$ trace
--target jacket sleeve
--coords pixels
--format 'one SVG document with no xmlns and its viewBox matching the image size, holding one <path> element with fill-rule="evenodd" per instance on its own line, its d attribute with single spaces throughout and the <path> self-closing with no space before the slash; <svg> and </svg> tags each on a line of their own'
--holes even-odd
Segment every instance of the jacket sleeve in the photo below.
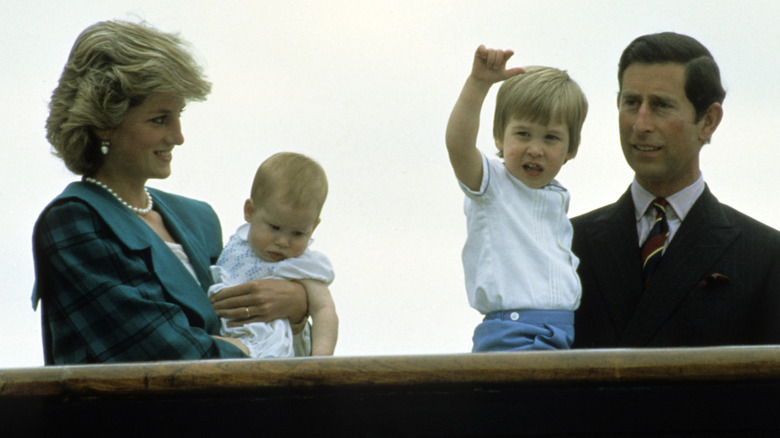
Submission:
<svg viewBox="0 0 780 438">
<path fill-rule="evenodd" d="M 192 326 L 179 305 L 166 301 L 166 292 L 152 269 L 150 248 L 133 252 L 124 246 L 99 216 L 86 204 L 77 200 L 53 205 L 40 218 L 34 233 L 34 256 L 36 260 L 36 290 L 44 302 L 45 320 L 51 335 L 51 352 L 54 363 L 96 363 L 159 360 L 194 359 L 243 356 L 239 349 L 227 342 L 215 339 L 202 328 Z M 192 293 L 204 293 L 198 289 Z"/>
</svg>

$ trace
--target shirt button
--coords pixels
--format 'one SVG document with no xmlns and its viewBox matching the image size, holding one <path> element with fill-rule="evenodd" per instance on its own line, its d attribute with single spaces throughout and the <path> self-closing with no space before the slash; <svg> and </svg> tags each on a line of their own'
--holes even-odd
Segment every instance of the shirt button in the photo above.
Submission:
<svg viewBox="0 0 780 438">
<path fill-rule="evenodd" d="M 510 319 L 514 321 L 517 321 L 519 318 L 519 314 L 516 312 L 512 312 L 510 315 Z"/>
</svg>

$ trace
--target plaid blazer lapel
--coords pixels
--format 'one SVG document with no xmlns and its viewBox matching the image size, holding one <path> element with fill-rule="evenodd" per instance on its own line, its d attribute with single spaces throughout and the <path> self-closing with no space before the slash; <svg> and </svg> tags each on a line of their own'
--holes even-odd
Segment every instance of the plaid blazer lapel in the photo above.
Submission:
<svg viewBox="0 0 780 438">
<path fill-rule="evenodd" d="M 191 264 L 204 291 L 213 283 L 208 265 L 216 263 L 216 259 L 221 249 L 221 229 L 218 221 L 213 220 L 198 209 L 192 208 L 187 209 L 186 218 L 181 215 L 180 206 L 175 204 L 187 201 L 182 199 L 172 200 L 171 195 L 152 189 L 148 189 L 153 196 L 160 213 L 163 217 L 167 227 L 173 236 L 182 246 L 190 259 Z M 214 233 L 218 235 L 218 247 L 209 248 L 210 238 L 206 235 Z"/>
<path fill-rule="evenodd" d="M 152 269 L 173 301 L 180 305 L 189 317 L 201 320 L 206 327 L 219 323 L 205 292 L 212 283 L 208 266 L 211 257 L 204 244 L 199 244 L 198 240 L 211 232 L 206 225 L 197 231 L 193 225 L 203 220 L 205 224 L 212 224 L 217 219 L 210 220 L 200 213 L 203 209 L 197 207 L 204 204 L 178 196 L 172 203 L 173 196 L 150 188 L 150 191 L 169 231 L 185 249 L 198 278 L 194 278 L 161 238 L 134 213 L 119 203 L 106 191 L 95 185 L 76 182 L 69 185 L 57 199 L 72 197 L 81 198 L 91 205 L 128 249 L 135 251 L 149 251 L 151 255 Z M 192 216 L 189 221 L 182 220 L 183 211 L 177 211 L 191 206 L 186 212 L 188 216 Z M 215 231 L 219 236 L 217 245 L 221 246 L 221 230 L 217 221 Z M 203 290 L 203 294 L 192 294 L 193 289 Z"/>
</svg>

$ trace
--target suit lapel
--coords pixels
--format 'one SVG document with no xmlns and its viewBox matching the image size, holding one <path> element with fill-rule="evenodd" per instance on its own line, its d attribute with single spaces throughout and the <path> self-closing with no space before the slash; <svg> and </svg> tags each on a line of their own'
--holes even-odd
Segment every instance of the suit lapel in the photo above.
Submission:
<svg viewBox="0 0 780 438">
<path fill-rule="evenodd" d="M 150 190 L 157 210 L 162 216 L 169 231 L 184 248 L 199 279 L 199 284 L 159 236 L 130 210 L 120 204 L 106 191 L 91 184 L 83 183 L 72 183 L 60 197 L 76 196 L 90 203 L 118 237 L 132 251 L 151 251 L 152 271 L 159 279 L 172 301 L 178 303 L 190 318 L 197 314 L 195 318 L 208 322 L 209 315 L 201 313 L 203 309 L 211 309 L 205 290 L 211 283 L 208 276 L 208 266 L 204 266 L 202 260 L 209 260 L 206 250 L 191 235 L 200 235 L 191 231 L 169 206 L 164 197 L 159 191 Z M 198 289 L 205 291 L 201 294 L 191 292 Z"/>
<path fill-rule="evenodd" d="M 93 184 L 77 182 L 70 184 L 58 198 L 76 197 L 82 199 L 92 206 L 126 247 L 132 250 L 142 250 L 150 247 L 151 237 L 156 235 L 146 224 L 127 208 L 122 205 L 110 194 L 105 190 Z"/>
<path fill-rule="evenodd" d="M 150 190 L 153 196 L 158 211 L 164 219 L 166 227 L 171 234 L 184 249 L 198 278 L 197 282 L 161 238 L 157 238 L 152 246 L 152 256 L 155 272 L 172 300 L 179 303 L 181 307 L 193 325 L 202 326 L 210 333 L 218 329 L 218 320 L 214 314 L 206 293 L 208 286 L 212 284 L 208 266 L 203 263 L 208 263 L 209 257 L 205 248 L 193 236 L 201 235 L 187 225 L 165 199 L 164 195 L 157 191 Z M 204 293 L 192 293 L 200 288 Z"/>
<path fill-rule="evenodd" d="M 207 249 L 199 239 L 193 237 L 200 234 L 196 230 L 192 230 L 175 212 L 166 201 L 163 195 L 159 192 L 154 190 L 149 190 L 155 197 L 155 202 L 159 211 L 165 222 L 167 228 L 177 242 L 181 244 L 188 256 L 191 264 L 204 290 L 212 283 L 209 268 L 204 262 L 209 260 L 209 254 Z"/>
<path fill-rule="evenodd" d="M 601 294 L 601 301 L 606 307 L 614 326 L 616 333 L 620 334 L 628 324 L 638 302 L 641 291 L 641 280 L 637 231 L 632 197 L 629 190 L 613 205 L 603 210 L 601 215 L 592 222 L 588 231 L 588 250 L 592 258 L 591 269 L 595 271 L 594 277 L 598 281 L 597 293 Z"/>
<path fill-rule="evenodd" d="M 705 189 L 683 222 L 667 249 L 650 285 L 642 296 L 631 321 L 623 334 L 623 338 L 628 345 L 643 346 L 648 344 L 669 317 L 699 281 L 707 275 L 712 266 L 722 255 L 740 232 L 731 226 L 720 205 L 709 189 Z"/>
</svg>

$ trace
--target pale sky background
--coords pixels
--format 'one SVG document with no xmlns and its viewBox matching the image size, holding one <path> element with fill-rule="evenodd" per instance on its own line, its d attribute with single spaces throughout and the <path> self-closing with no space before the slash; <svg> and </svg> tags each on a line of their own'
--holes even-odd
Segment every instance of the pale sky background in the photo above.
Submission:
<svg viewBox="0 0 780 438">
<path fill-rule="evenodd" d="M 468 306 L 459 254 L 466 235 L 461 194 L 450 168 L 444 146 L 444 131 L 449 112 L 470 70 L 474 50 L 479 44 L 516 51 L 510 66 L 547 65 L 567 69 L 587 95 L 590 106 L 578 157 L 565 166 L 557 178 L 572 192 L 571 217 L 614 201 L 625 191 L 633 176 L 620 151 L 617 127 L 616 65 L 623 48 L 638 35 L 669 30 L 691 35 L 706 45 L 718 61 L 727 91 L 724 120 L 701 156 L 704 177 L 719 200 L 780 229 L 780 211 L 776 197 L 780 151 L 774 138 L 780 77 L 780 1 L 523 1 L 332 0 L 328 1 L 105 1 L 5 0 L 0 18 L 0 120 L 4 153 L 0 198 L 3 208 L 0 237 L 6 248 L 0 255 L 4 290 L 0 295 L 0 368 L 42 366 L 39 314 L 31 311 L 30 296 L 34 279 L 31 248 L 32 225 L 43 207 L 75 177 L 52 155 L 43 130 L 48 102 L 76 36 L 88 25 L 107 19 L 145 20 L 162 30 L 178 32 L 193 45 L 214 87 L 207 102 L 190 104 L 183 117 L 185 144 L 175 150 L 172 177 L 148 185 L 210 202 L 221 218 L 225 242 L 242 220 L 242 206 L 256 168 L 270 154 L 284 150 L 302 152 L 320 161 L 329 175 L 330 191 L 312 247 L 329 255 L 336 269 L 336 279 L 331 287 L 341 322 L 337 356 L 469 352 L 472 332 L 481 316 Z M 495 151 L 490 131 L 496 86 L 485 103 L 479 145 L 487 154 Z"/>
</svg>

